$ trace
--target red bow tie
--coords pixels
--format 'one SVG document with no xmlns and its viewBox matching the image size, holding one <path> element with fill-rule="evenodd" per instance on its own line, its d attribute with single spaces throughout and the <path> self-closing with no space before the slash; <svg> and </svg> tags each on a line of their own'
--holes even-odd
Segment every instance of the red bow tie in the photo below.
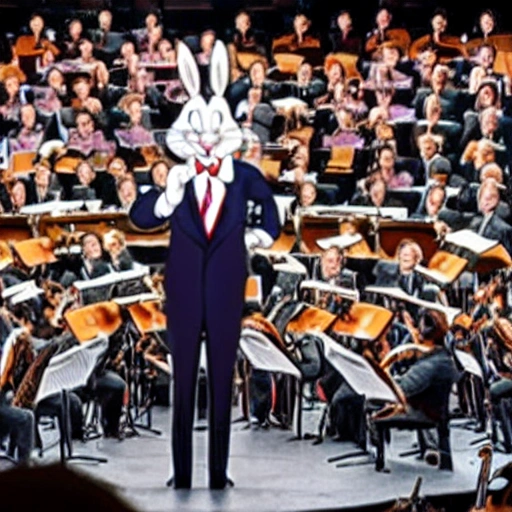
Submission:
<svg viewBox="0 0 512 512">
<path fill-rule="evenodd" d="M 196 171 L 198 175 L 205 171 L 207 171 L 210 176 L 215 177 L 218 175 L 220 168 L 221 161 L 217 159 L 213 162 L 213 163 L 207 166 L 203 164 L 198 160 L 195 161 L 195 165 Z"/>
</svg>

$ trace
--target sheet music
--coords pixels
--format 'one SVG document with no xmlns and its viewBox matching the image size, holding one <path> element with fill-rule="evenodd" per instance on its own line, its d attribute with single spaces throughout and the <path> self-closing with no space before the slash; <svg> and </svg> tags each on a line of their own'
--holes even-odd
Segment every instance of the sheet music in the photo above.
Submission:
<svg viewBox="0 0 512 512">
<path fill-rule="evenodd" d="M 2 298 L 7 299 L 13 296 L 29 289 L 33 289 L 38 288 L 34 280 L 28 280 L 30 281 L 25 281 L 15 285 L 9 287 L 4 289 L 2 293 Z"/>
<path fill-rule="evenodd" d="M 39 287 L 35 286 L 33 287 L 29 287 L 18 293 L 10 297 L 10 301 L 11 305 L 16 305 L 21 303 L 32 299 L 44 293 L 44 290 Z"/>
<path fill-rule="evenodd" d="M 272 106 L 276 109 L 288 109 L 296 107 L 300 107 L 307 108 L 307 103 L 295 97 L 291 96 L 288 97 L 277 99 L 271 101 Z"/>
<path fill-rule="evenodd" d="M 449 324 L 451 325 L 456 317 L 462 313 L 462 310 L 459 308 L 443 306 L 442 304 L 437 303 L 424 300 L 407 294 L 405 291 L 398 287 L 365 286 L 365 291 L 369 293 L 374 293 L 387 296 L 398 300 L 407 302 L 428 309 L 439 311 L 445 315 Z"/>
<path fill-rule="evenodd" d="M 388 402 L 398 403 L 399 400 L 395 392 L 375 371 L 367 360 L 362 356 L 344 347 L 325 334 L 325 333 L 315 331 L 310 333 L 320 337 L 324 346 L 324 354 L 326 358 L 332 365 L 344 378 L 352 389 L 357 393 L 365 396 L 367 400 L 376 400 Z"/>
<path fill-rule="evenodd" d="M 386 217 L 396 220 L 408 220 L 408 210 L 404 207 L 385 207 L 381 208 L 361 206 L 346 205 L 336 206 L 313 205 L 303 209 L 302 214 L 305 215 L 331 215 L 356 214 L 369 216 Z"/>
<path fill-rule="evenodd" d="M 494 240 L 483 237 L 468 229 L 466 229 L 446 234 L 444 240 L 449 243 L 453 244 L 468 250 L 476 254 L 482 254 L 499 244 L 498 240 Z"/>
<path fill-rule="evenodd" d="M 85 201 L 81 200 L 71 200 L 69 201 L 50 201 L 42 203 L 23 206 L 20 210 L 20 214 L 31 215 L 41 215 L 50 213 L 55 214 L 56 212 L 69 211 L 74 211 L 78 210 L 83 207 Z"/>
<path fill-rule="evenodd" d="M 149 267 L 145 266 L 141 266 L 141 268 L 118 272 L 111 272 L 103 276 L 92 279 L 75 281 L 73 285 L 80 291 L 98 287 L 113 285 L 122 282 L 139 279 L 149 274 Z"/>
<path fill-rule="evenodd" d="M 240 348 L 249 361 L 253 368 L 266 371 L 285 373 L 300 379 L 301 375 L 300 370 L 291 362 L 289 358 L 285 355 L 271 342 L 262 334 L 254 329 L 246 328 L 241 330 Z"/>
<path fill-rule="evenodd" d="M 470 373 L 482 379 L 483 379 L 483 374 L 482 369 L 475 357 L 468 353 L 459 349 L 455 349 L 454 352 L 455 356 L 459 362 L 466 372 Z"/>
<path fill-rule="evenodd" d="M 35 403 L 37 403 L 49 396 L 60 392 L 64 389 L 70 390 L 82 386 L 86 385 L 89 378 L 96 365 L 99 358 L 107 349 L 108 345 L 108 338 L 102 336 L 83 344 L 71 348 L 60 354 L 53 356 L 43 374 L 41 382 L 36 396 Z"/>
<path fill-rule="evenodd" d="M 340 247 L 338 248 L 343 249 L 348 248 L 364 239 L 360 233 L 356 233 L 354 234 L 345 234 L 329 237 L 324 238 L 316 240 L 317 245 L 324 250 L 328 249 L 333 246 Z"/>
<path fill-rule="evenodd" d="M 354 302 L 359 302 L 359 292 L 355 290 L 333 285 L 322 281 L 314 280 L 305 280 L 301 282 L 300 289 L 307 288 L 315 290 L 339 295 L 345 298 Z"/>
</svg>

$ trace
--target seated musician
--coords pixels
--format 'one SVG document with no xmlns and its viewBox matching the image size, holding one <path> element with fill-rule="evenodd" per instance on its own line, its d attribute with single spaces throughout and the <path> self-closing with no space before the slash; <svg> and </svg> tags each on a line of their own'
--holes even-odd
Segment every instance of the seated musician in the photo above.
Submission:
<svg viewBox="0 0 512 512">
<path fill-rule="evenodd" d="M 86 157 L 96 152 L 106 153 L 109 156 L 113 156 L 116 149 L 114 141 L 108 141 L 101 129 L 96 129 L 95 122 L 95 118 L 89 110 L 84 109 L 78 111 L 75 117 L 75 127 L 69 129 L 69 137 L 66 145 L 67 149 L 77 151 Z"/>
<path fill-rule="evenodd" d="M 99 98 L 93 95 L 93 86 L 91 77 L 87 72 L 76 77 L 72 82 L 72 91 L 74 95 L 71 102 L 74 111 L 78 112 L 85 109 L 94 115 L 99 115 L 103 110 L 103 105 Z"/>
<path fill-rule="evenodd" d="M 453 358 L 445 345 L 445 338 L 448 331 L 448 324 L 443 313 L 433 310 L 427 310 L 422 312 L 413 335 L 422 346 L 428 349 L 426 353 L 419 356 L 411 366 L 401 375 L 396 375 L 392 378 L 398 385 L 406 401 L 405 407 L 399 406 L 379 411 L 372 416 L 372 422 L 377 422 L 381 425 L 400 425 L 400 421 L 407 422 L 416 420 L 420 422 L 437 422 L 442 421 L 446 430 L 443 434 L 448 435 L 448 398 L 452 387 L 458 376 Z M 435 458 L 435 464 L 441 457 L 450 455 L 442 450 L 449 450 L 449 445 L 436 447 L 439 452 Z"/>
<path fill-rule="evenodd" d="M 230 54 L 231 82 L 245 76 L 246 70 L 241 67 L 237 59 L 237 52 L 249 53 L 259 55 L 262 59 L 267 60 L 267 51 L 264 42 L 257 32 L 253 29 L 251 16 L 249 12 L 245 10 L 241 10 L 234 17 L 235 27 L 231 35 L 227 37 L 228 50 Z"/>
<path fill-rule="evenodd" d="M 346 258 L 344 252 L 336 246 L 332 246 L 322 252 L 319 260 L 316 261 L 312 271 L 312 279 L 322 281 L 332 285 L 350 289 L 356 289 L 363 290 L 365 285 L 364 277 L 357 272 L 351 270 L 346 267 Z"/>
<path fill-rule="evenodd" d="M 434 143 L 437 147 L 437 152 L 448 158 L 450 162 L 457 163 L 460 157 L 460 139 L 462 131 L 462 124 L 443 119 L 442 106 L 441 102 L 438 96 L 432 93 L 424 100 L 424 118 L 417 120 L 412 130 L 413 143 L 411 145 L 411 150 L 412 156 L 423 158 L 421 154 L 420 141 L 429 139 L 419 139 L 425 134 L 430 134 L 434 139 Z"/>
<path fill-rule="evenodd" d="M 399 287 L 409 295 L 416 297 L 423 298 L 425 287 L 425 281 L 422 275 L 415 270 L 416 265 L 422 262 L 423 258 L 423 253 L 419 245 L 411 239 L 403 239 L 397 247 L 395 261 L 379 260 L 374 267 L 373 272 L 375 279 L 375 285 L 383 287 Z M 410 311 L 416 311 L 413 307 Z"/>
<path fill-rule="evenodd" d="M 61 58 L 66 59 L 77 59 L 80 55 L 79 44 L 83 36 L 83 25 L 80 19 L 74 18 L 67 23 L 67 29 L 60 42 L 59 46 L 61 50 Z"/>
<path fill-rule="evenodd" d="M 291 80 L 286 83 L 289 89 L 288 93 L 290 96 L 298 98 L 307 103 L 308 108 L 312 108 L 314 104 L 315 99 L 323 95 L 326 89 L 326 85 L 323 80 L 314 76 L 312 66 L 308 61 L 302 62 L 297 71 L 296 80 Z"/>
<path fill-rule="evenodd" d="M 396 169 L 396 152 L 394 148 L 391 144 L 384 144 L 378 148 L 375 166 L 372 172 L 378 171 L 386 183 L 388 189 L 391 190 L 399 188 L 406 188 L 411 187 L 414 183 L 414 178 L 409 171 Z"/>
<path fill-rule="evenodd" d="M 45 116 L 49 116 L 60 110 L 64 107 L 68 107 L 72 104 L 68 93 L 68 89 L 65 76 L 61 70 L 57 67 L 53 66 L 46 72 L 45 76 L 39 85 L 41 93 L 35 94 L 34 103 L 38 112 Z M 37 91 L 37 86 L 33 88 Z"/>
<path fill-rule="evenodd" d="M 375 16 L 374 28 L 371 32 L 367 33 L 365 38 L 363 58 L 368 61 L 377 59 L 380 55 L 380 48 L 381 44 L 388 40 L 388 32 L 392 27 L 393 16 L 389 8 L 384 6 L 379 8 Z"/>
<path fill-rule="evenodd" d="M 461 160 L 461 165 L 469 151 L 470 155 L 475 144 L 485 139 L 493 145 L 495 159 L 503 166 L 509 165 L 512 154 L 512 142 L 509 132 L 511 124 L 511 118 L 503 114 L 501 110 L 494 105 L 490 105 L 477 112 L 466 112 L 464 119 L 464 129 L 460 141 L 460 148 L 462 153 Z"/>
<path fill-rule="evenodd" d="M 19 213 L 20 209 L 29 204 L 30 202 L 30 198 L 28 181 L 27 179 L 17 178 L 10 187 L 10 200 L 12 207 L 12 212 Z"/>
<path fill-rule="evenodd" d="M 86 160 L 82 160 L 78 164 L 75 170 L 76 175 L 79 185 L 86 187 L 92 192 L 87 194 L 89 199 L 102 199 L 102 207 L 115 206 L 118 204 L 118 199 L 116 193 L 116 187 L 114 178 L 108 173 L 97 173 L 94 169 L 90 162 Z M 78 193 L 75 188 L 74 194 Z"/>
<path fill-rule="evenodd" d="M 152 163 L 149 172 L 149 178 L 150 182 L 161 189 L 165 189 L 167 177 L 169 172 L 171 168 L 171 162 L 164 159 L 158 159 Z"/>
<path fill-rule="evenodd" d="M 109 255 L 111 261 L 111 265 L 115 271 L 124 271 L 134 269 L 134 261 L 126 245 L 126 241 L 124 233 L 117 229 L 113 229 L 103 234 L 103 246 Z"/>
<path fill-rule="evenodd" d="M 423 200 L 419 204 L 417 209 L 411 216 L 411 218 L 424 220 L 427 221 L 437 221 L 439 212 L 444 206 L 446 199 L 446 191 L 445 186 L 437 182 L 435 182 L 428 187 Z"/>
<path fill-rule="evenodd" d="M 114 130 L 115 136 L 121 146 L 131 148 L 154 145 L 155 141 L 150 129 L 144 125 L 143 118 L 143 105 L 144 99 L 142 95 L 135 93 L 128 93 L 121 98 L 118 104 L 119 108 L 129 117 L 129 122 L 126 127 L 118 128 Z"/>
<path fill-rule="evenodd" d="M 416 59 L 424 50 L 432 50 L 436 53 L 439 60 L 444 63 L 448 63 L 457 57 L 466 57 L 467 53 L 465 48 L 458 37 L 448 34 L 448 16 L 447 11 L 443 8 L 436 8 L 430 20 L 430 29 L 428 33 L 412 42 L 409 51 L 411 58 Z"/>
<path fill-rule="evenodd" d="M 132 173 L 128 173 L 123 177 L 117 180 L 116 184 L 116 188 L 118 200 L 120 206 L 120 210 L 128 212 L 131 206 L 136 200 L 138 191 L 136 181 L 134 176 Z"/>
<path fill-rule="evenodd" d="M 63 193 L 63 189 L 59 182 L 56 174 L 51 171 L 51 166 L 49 162 L 45 160 L 40 160 L 35 165 L 35 172 L 31 175 L 29 188 L 31 196 L 32 196 L 31 203 L 41 203 L 59 199 Z"/>
<path fill-rule="evenodd" d="M 392 83 L 394 88 L 401 91 L 405 90 L 410 91 L 409 95 L 412 94 L 412 90 L 415 82 L 419 81 L 419 77 L 414 77 L 413 74 L 412 66 L 406 66 L 406 62 L 402 60 L 401 50 L 398 44 L 391 42 L 382 43 L 380 53 L 380 58 L 372 62 L 367 73 L 367 79 L 364 84 L 365 89 L 370 90 L 374 90 L 380 86 L 383 80 Z M 408 103 L 409 98 L 406 95 L 403 102 Z"/>
<path fill-rule="evenodd" d="M 113 271 L 113 269 L 108 260 L 108 256 L 104 250 L 100 236 L 91 231 L 84 234 L 80 239 L 80 243 L 82 251 L 82 255 L 76 274 L 78 279 L 93 279 L 107 274 Z M 97 298 L 99 300 L 94 300 L 93 303 L 103 299 Z"/>
<path fill-rule="evenodd" d="M 350 205 L 365 206 L 380 208 L 387 207 L 403 207 L 403 204 L 397 199 L 390 196 L 387 183 L 379 171 L 375 171 L 371 175 L 364 179 L 350 200 Z"/>
<path fill-rule="evenodd" d="M 268 78 L 267 73 L 267 63 L 263 60 L 256 60 L 250 66 L 247 75 L 233 82 L 230 86 L 227 92 L 228 97 L 228 101 L 234 113 L 239 102 L 247 98 L 248 91 L 254 88 L 262 89 L 262 101 L 268 103 L 272 100 L 282 96 L 283 94 L 283 84 L 275 80 Z"/>
<path fill-rule="evenodd" d="M 126 161 L 121 157 L 116 155 L 107 162 L 106 172 L 112 176 L 116 182 L 128 173 L 128 166 Z"/>
<path fill-rule="evenodd" d="M 415 110 L 416 118 L 421 119 L 425 117 L 425 99 L 433 93 L 439 98 L 441 105 L 441 119 L 456 122 L 462 124 L 463 116 L 467 103 L 467 97 L 463 91 L 454 87 L 450 80 L 450 70 L 447 65 L 437 64 L 433 67 L 431 79 L 429 85 L 425 87 L 419 87 L 416 91 L 412 104 Z"/>
<path fill-rule="evenodd" d="M 471 32 L 470 37 L 470 41 L 474 39 L 483 39 L 485 40 L 490 37 L 501 33 L 498 21 L 495 14 L 492 9 L 485 8 L 478 14 L 478 18 Z"/>
<path fill-rule="evenodd" d="M 272 50 L 273 53 L 293 53 L 305 48 L 320 48 L 320 41 L 316 36 L 312 34 L 312 21 L 305 13 L 297 13 L 293 19 L 293 32 L 284 36 L 273 43 Z"/>
<path fill-rule="evenodd" d="M 42 124 L 37 122 L 37 114 L 36 109 L 33 104 L 27 103 L 20 106 L 20 112 L 21 126 L 9 133 L 9 144 L 11 152 L 30 151 L 36 152 L 38 149 L 43 139 L 44 133 L 44 129 Z"/>
<path fill-rule="evenodd" d="M 489 80 L 495 80 L 497 87 L 498 98 L 503 106 L 505 98 L 511 94 L 511 88 L 510 79 L 507 74 L 498 73 L 494 70 L 497 52 L 496 47 L 489 43 L 483 43 L 478 49 L 477 53 L 474 59 L 474 63 L 469 73 L 468 93 L 472 95 L 476 95 L 482 81 Z"/>
<path fill-rule="evenodd" d="M 499 241 L 510 254 L 512 254 L 512 227 L 498 214 L 498 207 L 500 203 L 500 190 L 498 182 L 493 178 L 486 178 L 480 185 L 478 192 L 478 214 L 471 221 L 468 228 L 474 231 L 483 237 Z"/>
<path fill-rule="evenodd" d="M 0 113 L 4 123 L 13 128 L 19 126 L 20 120 L 20 110 L 22 102 L 20 97 L 21 91 L 21 84 L 25 82 L 26 76 L 18 66 L 6 65 L 1 68 L 0 73 L 0 81 L 2 86 L 0 104 Z"/>
<path fill-rule="evenodd" d="M 363 41 L 360 35 L 355 31 L 351 14 L 349 10 L 341 10 L 333 20 L 334 28 L 329 31 L 330 48 L 331 52 L 339 52 L 353 54 L 359 56 L 361 55 Z"/>
<path fill-rule="evenodd" d="M 80 55 L 74 62 L 75 64 L 88 70 L 92 80 L 92 84 L 96 90 L 100 90 L 107 86 L 109 79 L 108 69 L 106 65 L 102 60 L 98 59 L 94 56 L 94 46 L 91 40 L 83 37 L 79 44 L 79 49 Z"/>
<path fill-rule="evenodd" d="M 442 136 L 436 135 L 430 132 L 426 132 L 418 137 L 417 142 L 421 164 L 419 171 L 422 174 L 418 177 L 417 184 L 427 184 L 431 181 L 436 179 L 437 175 L 442 168 L 446 168 L 446 172 L 443 174 L 443 178 L 447 182 L 451 173 L 451 163 L 442 153 L 444 139 L 443 141 Z M 435 163 L 443 161 L 443 164 L 437 165 Z"/>
<path fill-rule="evenodd" d="M 382 68 L 386 73 L 386 75 L 375 90 L 376 105 L 371 108 L 368 115 L 368 125 L 371 130 L 374 130 L 376 126 L 382 123 L 396 121 L 402 121 L 411 123 L 416 121 L 414 110 L 402 104 L 397 102 L 396 90 L 387 73 L 387 68 Z"/>
<path fill-rule="evenodd" d="M 30 34 L 23 34 L 18 36 L 14 45 L 14 51 L 16 55 L 20 60 L 20 66 L 28 77 L 30 79 L 36 70 L 36 59 L 42 56 L 46 50 L 50 50 L 56 58 L 60 54 L 60 50 L 46 37 L 45 30 L 45 21 L 39 13 L 33 13 L 30 17 L 29 24 Z"/>
</svg>

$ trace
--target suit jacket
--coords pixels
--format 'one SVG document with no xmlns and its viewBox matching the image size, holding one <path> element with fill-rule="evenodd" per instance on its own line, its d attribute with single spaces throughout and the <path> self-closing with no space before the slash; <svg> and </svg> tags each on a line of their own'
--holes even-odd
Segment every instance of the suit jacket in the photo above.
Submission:
<svg viewBox="0 0 512 512">
<path fill-rule="evenodd" d="M 512 254 L 512 227 L 501 218 L 497 213 L 493 213 L 489 221 L 481 234 L 483 237 L 499 241 L 511 256 Z M 472 220 L 468 228 L 478 233 L 484 220 L 483 215 L 477 215 Z"/>
<path fill-rule="evenodd" d="M 246 162 L 234 161 L 234 180 L 226 185 L 226 194 L 212 237 L 208 240 L 199 212 L 192 179 L 185 186 L 184 197 L 169 218 L 157 218 L 154 213 L 154 206 L 161 192 L 156 188 L 138 196 L 130 211 L 130 218 L 135 225 L 143 229 L 155 228 L 169 221 L 172 235 L 166 262 L 165 283 L 169 340 L 172 352 L 176 340 L 184 341 L 197 338 L 204 327 L 211 336 L 221 336 L 226 339 L 239 336 L 247 274 L 247 258 L 244 239 L 247 203 L 250 199 L 262 206 L 262 221 L 260 227 L 275 239 L 279 234 L 281 229 L 276 205 L 270 188 L 259 170 Z"/>
</svg>

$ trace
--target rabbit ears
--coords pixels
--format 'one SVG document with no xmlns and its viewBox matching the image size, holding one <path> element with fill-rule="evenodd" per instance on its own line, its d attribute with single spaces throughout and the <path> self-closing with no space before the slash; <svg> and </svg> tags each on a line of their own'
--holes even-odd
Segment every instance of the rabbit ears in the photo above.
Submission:
<svg viewBox="0 0 512 512">
<path fill-rule="evenodd" d="M 177 56 L 178 68 L 181 80 L 190 97 L 194 97 L 200 95 L 200 74 L 196 59 L 187 44 L 183 42 L 179 42 L 177 49 Z M 211 88 L 216 96 L 223 96 L 229 82 L 229 62 L 228 53 L 225 44 L 221 41 L 217 40 L 214 45 L 209 66 L 210 70 L 210 82 Z"/>
</svg>

